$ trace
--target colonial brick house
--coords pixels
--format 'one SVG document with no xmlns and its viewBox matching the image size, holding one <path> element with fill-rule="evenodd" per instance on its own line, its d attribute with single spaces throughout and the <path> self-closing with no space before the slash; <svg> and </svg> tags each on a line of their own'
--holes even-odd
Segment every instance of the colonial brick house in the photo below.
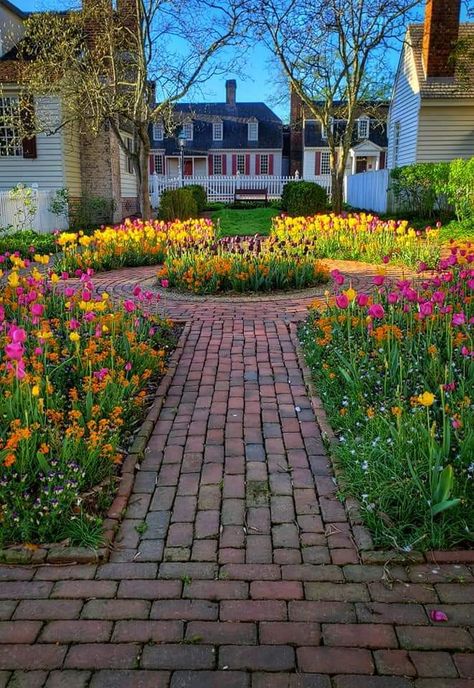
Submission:
<svg viewBox="0 0 474 688">
<path fill-rule="evenodd" d="M 115 202 L 115 221 L 138 210 L 138 199 L 136 177 L 127 157 L 119 147 L 117 140 L 110 130 L 105 129 L 96 137 L 80 136 L 74 125 L 54 131 L 61 120 L 61 104 L 59 98 L 47 97 L 34 98 L 35 117 L 45 125 L 37 135 L 19 142 L 14 128 L 6 125 L 2 115 L 7 115 L 19 106 L 18 66 L 16 47 L 24 32 L 24 23 L 28 15 L 7 0 L 0 0 L 0 80 L 2 87 L 0 98 L 0 190 L 10 188 L 18 183 L 37 184 L 40 190 L 54 190 L 67 187 L 72 200 L 86 196 L 101 196 Z M 117 20 L 126 15 L 128 0 L 116 0 Z M 95 0 L 83 0 L 84 4 Z"/>
<path fill-rule="evenodd" d="M 282 147 L 283 143 L 282 122 L 265 103 L 257 102 L 236 102 L 236 80 L 227 80 L 226 85 L 226 101 L 218 103 L 179 103 L 174 106 L 172 131 L 166 131 L 164 124 L 159 122 L 149 128 L 152 147 L 150 158 L 150 172 L 165 176 L 173 177 L 180 175 L 181 148 L 180 141 L 183 148 L 183 175 L 189 177 L 228 175 L 248 175 L 257 176 L 282 174 Z"/>
<path fill-rule="evenodd" d="M 460 23 L 461 0 L 427 0 L 424 24 L 409 25 L 397 71 L 389 113 L 389 138 L 388 167 L 392 168 L 416 162 L 434 162 L 474 156 L 474 64 L 466 59 L 456 62 L 453 58 L 453 49 L 459 39 L 474 44 L 474 23 Z"/>
<path fill-rule="evenodd" d="M 291 137 L 290 174 L 298 172 L 306 179 L 328 177 L 331 173 L 330 159 L 327 133 L 319 120 L 317 120 L 298 95 L 292 89 L 290 117 Z M 386 165 L 387 142 L 386 117 L 389 106 L 385 103 L 368 103 L 365 107 L 361 106 L 353 134 L 352 143 L 346 165 L 346 176 L 362 172 L 383 169 Z M 342 133 L 346 126 L 346 119 L 334 119 L 331 123 L 334 132 Z M 336 109 L 338 105 L 342 107 L 344 103 L 335 103 Z"/>
</svg>

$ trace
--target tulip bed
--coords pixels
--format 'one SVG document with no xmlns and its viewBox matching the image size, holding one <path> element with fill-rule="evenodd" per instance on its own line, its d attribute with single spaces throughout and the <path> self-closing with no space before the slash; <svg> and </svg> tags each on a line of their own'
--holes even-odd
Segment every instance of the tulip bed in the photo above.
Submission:
<svg viewBox="0 0 474 688">
<path fill-rule="evenodd" d="M 441 243 L 438 229 L 427 228 L 424 232 L 413 230 L 407 221 L 395 220 L 383 220 L 371 214 L 360 213 L 337 215 L 332 214 L 292 218 L 283 216 L 274 218 L 271 236 L 279 240 L 295 244 L 300 252 L 310 252 L 320 258 L 327 258 L 351 260 L 358 260 L 375 263 L 388 262 L 415 267 L 421 262 L 433 267 L 439 259 Z"/>
<path fill-rule="evenodd" d="M 158 273 L 159 279 L 168 286 L 186 290 L 198 294 L 210 294 L 222 292 L 255 292 L 304 288 L 320 284 L 328 280 L 329 272 L 325 265 L 311 255 L 299 255 L 291 243 L 283 241 L 277 243 L 273 240 L 257 237 L 234 237 L 211 241 L 203 241 L 183 250 L 170 249 L 165 259 L 163 268 Z"/>
<path fill-rule="evenodd" d="M 300 334 L 305 353 L 333 428 L 339 437 L 334 454 L 346 477 L 341 492 L 358 497 L 365 522 L 372 531 L 377 547 L 398 547 L 402 550 L 472 546 L 474 533 L 474 244 L 452 245 L 449 257 L 440 261 L 438 269 L 429 279 L 413 282 L 403 280 L 389 286 L 382 274 L 374 278 L 375 292 L 370 295 L 355 292 L 340 272 L 334 271 L 335 293 L 324 307 L 314 307 Z"/>
<path fill-rule="evenodd" d="M 60 278 L 40 271 L 37 264 L 48 263 L 48 258 L 37 255 L 31 264 L 14 255 L 3 263 L 8 266 L 0 298 L 0 545 L 63 541 L 94 546 L 101 542 L 101 518 L 113 493 L 114 478 L 124 455 L 131 429 L 140 422 L 148 399 L 165 367 L 168 354 L 175 341 L 172 322 L 146 315 L 144 305 L 158 297 L 137 287 L 134 298 L 115 306 L 106 293 L 96 294 L 90 270 L 82 273 L 78 287 L 62 284 Z"/>
</svg>

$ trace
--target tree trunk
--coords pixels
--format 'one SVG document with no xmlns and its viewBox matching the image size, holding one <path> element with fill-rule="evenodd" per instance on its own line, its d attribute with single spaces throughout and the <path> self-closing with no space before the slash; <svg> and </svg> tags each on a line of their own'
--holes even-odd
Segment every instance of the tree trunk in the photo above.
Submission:
<svg viewBox="0 0 474 688">
<path fill-rule="evenodd" d="M 343 205 L 344 189 L 344 174 L 337 173 L 333 175 L 332 180 L 331 199 L 332 209 L 334 213 L 339 214 L 342 212 Z"/>
<path fill-rule="evenodd" d="M 152 216 L 151 202 L 149 192 L 149 148 L 142 143 L 139 147 L 138 158 L 138 172 L 137 176 L 138 188 L 138 193 L 140 212 L 143 219 L 150 219 Z"/>
</svg>

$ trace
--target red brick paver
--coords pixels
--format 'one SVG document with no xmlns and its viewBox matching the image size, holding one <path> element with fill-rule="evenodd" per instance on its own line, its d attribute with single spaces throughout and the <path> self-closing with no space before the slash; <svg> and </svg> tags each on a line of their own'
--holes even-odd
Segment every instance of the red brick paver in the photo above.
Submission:
<svg viewBox="0 0 474 688">
<path fill-rule="evenodd" d="M 303 319 L 316 292 L 291 296 L 195 299 L 164 294 L 158 307 L 191 324 L 184 349 L 137 476 L 127 510 L 108 563 L 103 565 L 0 567 L 0 688 L 118 688 L 474 688 L 474 567 L 451 562 L 412 566 L 361 565 L 356 546 L 358 532 L 352 532 L 341 504 L 300 369 L 289 324 Z M 153 267 L 97 275 L 96 284 L 116 297 L 128 296 L 137 282 L 153 289 Z M 377 268 L 338 262 L 334 264 L 360 289 Z M 449 620 L 441 624 L 430 621 L 431 610 L 445 610 Z"/>
</svg>

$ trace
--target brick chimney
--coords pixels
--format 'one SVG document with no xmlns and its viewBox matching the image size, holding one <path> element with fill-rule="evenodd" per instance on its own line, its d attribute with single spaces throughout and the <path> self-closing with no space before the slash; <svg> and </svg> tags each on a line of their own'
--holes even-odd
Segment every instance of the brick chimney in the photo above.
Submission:
<svg viewBox="0 0 474 688">
<path fill-rule="evenodd" d="M 139 19 L 140 5 L 136 0 L 117 0 L 117 13 L 120 25 L 124 26 L 134 33 L 137 31 Z"/>
<path fill-rule="evenodd" d="M 458 38 L 460 18 L 460 8 L 461 0 L 426 0 L 423 40 L 423 65 L 426 78 L 454 78 L 455 68 L 454 60 L 450 60 L 454 45 Z"/>
<path fill-rule="evenodd" d="M 236 106 L 236 80 L 227 80 L 225 84 L 226 88 L 226 104 L 232 106 Z"/>
</svg>

